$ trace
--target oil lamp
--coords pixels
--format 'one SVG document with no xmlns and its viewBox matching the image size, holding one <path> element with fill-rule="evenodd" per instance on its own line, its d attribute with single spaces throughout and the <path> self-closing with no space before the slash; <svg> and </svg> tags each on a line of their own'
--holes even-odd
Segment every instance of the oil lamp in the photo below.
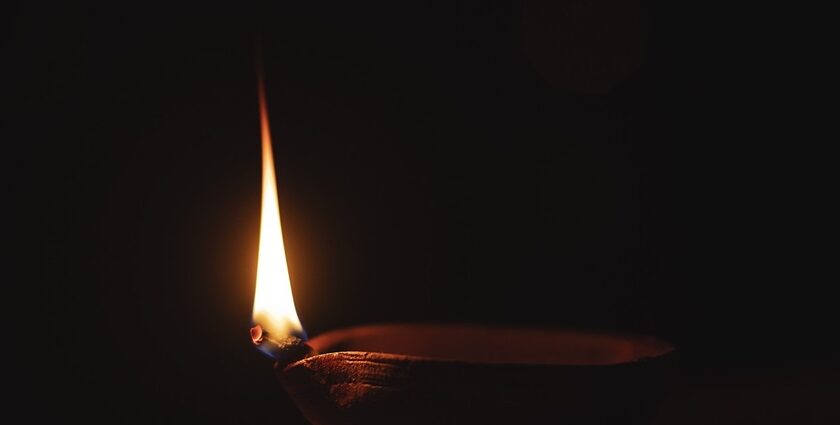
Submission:
<svg viewBox="0 0 840 425">
<path fill-rule="evenodd" d="M 262 203 L 258 263 L 251 338 L 257 349 L 274 359 L 276 376 L 308 420 L 317 425 L 360 424 L 482 424 L 559 423 L 568 424 L 645 423 L 654 412 L 661 389 L 663 371 L 673 357 L 671 345 L 652 337 L 595 331 L 503 328 L 446 324 L 390 324 L 358 327 L 328 332 L 308 341 L 295 309 L 282 236 L 276 181 L 264 85 L 259 76 L 259 100 L 262 146 Z"/>
</svg>

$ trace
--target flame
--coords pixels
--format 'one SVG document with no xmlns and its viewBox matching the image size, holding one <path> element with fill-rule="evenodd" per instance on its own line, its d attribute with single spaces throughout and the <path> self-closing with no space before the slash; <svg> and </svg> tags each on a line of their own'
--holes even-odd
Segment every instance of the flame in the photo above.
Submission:
<svg viewBox="0 0 840 425">
<path fill-rule="evenodd" d="M 258 81 L 262 150 L 262 196 L 261 219 L 256 284 L 253 314 L 253 321 L 275 337 L 290 335 L 303 336 L 304 332 L 296 312 L 291 287 L 281 228 L 275 172 L 264 86 L 262 75 L 258 75 Z"/>
</svg>

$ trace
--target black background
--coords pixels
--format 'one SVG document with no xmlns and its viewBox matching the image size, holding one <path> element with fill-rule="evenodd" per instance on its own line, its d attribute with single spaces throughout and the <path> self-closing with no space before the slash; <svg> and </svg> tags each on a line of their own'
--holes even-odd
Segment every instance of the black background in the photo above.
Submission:
<svg viewBox="0 0 840 425">
<path fill-rule="evenodd" d="M 682 361 L 657 423 L 832 422 L 834 388 L 832 300 L 818 291 L 831 280 L 817 275 L 814 264 L 827 259 L 801 237 L 812 234 L 811 183 L 795 180 L 804 167 L 796 161 L 797 139 L 788 137 L 793 116 L 772 112 L 786 88 L 754 54 L 767 44 L 738 37 L 724 12 L 622 2 L 535 2 L 492 4 L 477 1 L 434 5 L 312 4 L 308 6 L 260 3 L 212 8 L 20 5 L 10 8 L 4 47 L 8 108 L 4 121 L 4 172 L 12 220 L 13 278 L 6 283 L 8 338 L 21 356 L 13 365 L 11 385 L 32 420 L 80 418 L 113 422 L 304 423 L 247 337 L 253 292 L 259 224 L 260 167 L 253 37 L 262 38 L 286 245 L 298 311 L 309 335 L 361 323 L 407 321 L 466 322 L 621 329 L 663 336 L 680 347 Z"/>
</svg>

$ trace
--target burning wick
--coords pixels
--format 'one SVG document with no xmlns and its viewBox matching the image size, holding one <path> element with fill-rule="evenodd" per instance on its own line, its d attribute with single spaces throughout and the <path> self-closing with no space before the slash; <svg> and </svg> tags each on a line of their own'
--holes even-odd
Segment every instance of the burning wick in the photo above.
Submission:
<svg viewBox="0 0 840 425">
<path fill-rule="evenodd" d="M 258 324 L 250 329 L 250 333 L 252 341 L 259 350 L 276 360 L 278 364 L 289 364 L 315 354 L 314 350 L 302 339 L 293 335 L 286 336 L 278 340 L 275 339 Z"/>
<path fill-rule="evenodd" d="M 305 343 L 306 335 L 296 313 L 292 292 L 281 227 L 277 188 L 262 68 L 258 47 L 257 52 L 257 69 L 262 150 L 262 200 L 260 234 L 256 286 L 253 314 L 253 321 L 255 325 L 250 331 L 252 342 L 263 353 L 276 360 L 278 365 L 282 366 L 315 354 L 314 350 Z"/>
</svg>

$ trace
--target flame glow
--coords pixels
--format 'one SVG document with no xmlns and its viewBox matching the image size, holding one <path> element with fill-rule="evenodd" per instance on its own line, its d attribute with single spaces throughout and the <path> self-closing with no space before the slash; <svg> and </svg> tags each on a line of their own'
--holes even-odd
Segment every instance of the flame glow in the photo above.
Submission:
<svg viewBox="0 0 840 425">
<path fill-rule="evenodd" d="M 275 172 L 264 86 L 261 75 L 258 80 L 262 149 L 262 206 L 255 296 L 253 312 L 253 321 L 275 337 L 290 335 L 303 336 L 303 329 L 296 312 L 291 287 L 281 228 Z"/>
</svg>

